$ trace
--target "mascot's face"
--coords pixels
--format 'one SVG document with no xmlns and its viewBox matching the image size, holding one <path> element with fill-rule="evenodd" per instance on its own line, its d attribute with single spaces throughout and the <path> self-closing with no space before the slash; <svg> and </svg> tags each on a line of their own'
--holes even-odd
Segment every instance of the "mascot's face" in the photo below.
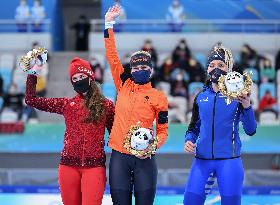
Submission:
<svg viewBox="0 0 280 205">
<path fill-rule="evenodd" d="M 136 130 L 131 138 L 131 147 L 136 150 L 140 150 L 138 151 L 144 150 L 148 147 L 151 142 L 153 138 L 153 131 L 145 128 L 138 128 L 140 129 Z"/>
<path fill-rule="evenodd" d="M 244 81 L 243 77 L 240 73 L 233 71 L 235 72 L 231 72 L 226 75 L 225 79 L 225 83 L 227 90 L 227 91 L 232 92 L 236 92 L 242 90 L 244 87 Z"/>
</svg>

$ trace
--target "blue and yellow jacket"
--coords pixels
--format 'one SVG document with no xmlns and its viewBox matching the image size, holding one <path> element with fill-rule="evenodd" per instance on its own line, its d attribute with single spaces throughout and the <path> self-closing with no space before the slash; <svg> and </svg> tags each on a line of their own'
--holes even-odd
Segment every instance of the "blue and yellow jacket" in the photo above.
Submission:
<svg viewBox="0 0 280 205">
<path fill-rule="evenodd" d="M 256 133 L 257 124 L 255 119 L 253 110 L 251 106 L 245 109 L 240 102 L 234 101 L 227 105 L 225 97 L 219 92 L 215 93 L 211 85 L 203 88 L 203 91 L 198 94 L 195 99 L 192 112 L 192 118 L 185 136 L 185 141 L 191 141 L 196 144 L 196 158 L 213 160 L 214 159 L 228 159 L 240 157 L 241 147 L 241 143 L 239 135 L 239 122 L 241 121 L 243 125 L 243 128 L 246 134 L 251 136 Z"/>
</svg>

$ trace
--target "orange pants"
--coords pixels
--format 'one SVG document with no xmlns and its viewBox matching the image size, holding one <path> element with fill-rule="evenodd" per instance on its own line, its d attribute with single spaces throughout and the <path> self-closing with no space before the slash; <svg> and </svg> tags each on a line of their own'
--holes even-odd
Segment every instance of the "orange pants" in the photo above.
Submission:
<svg viewBox="0 0 280 205">
<path fill-rule="evenodd" d="M 62 200 L 64 205 L 101 205 L 105 188 L 106 182 L 106 174 L 105 167 L 87 168 L 79 168 L 68 166 L 63 165 L 59 165 L 58 174 L 58 178 L 61 194 Z"/>
</svg>

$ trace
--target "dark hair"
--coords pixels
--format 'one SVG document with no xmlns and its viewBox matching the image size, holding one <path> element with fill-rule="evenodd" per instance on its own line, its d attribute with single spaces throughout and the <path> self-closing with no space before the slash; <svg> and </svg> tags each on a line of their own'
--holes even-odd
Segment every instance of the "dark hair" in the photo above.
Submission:
<svg viewBox="0 0 280 205">
<path fill-rule="evenodd" d="M 95 81 L 91 81 L 89 90 L 85 96 L 84 98 L 84 102 L 86 107 L 89 111 L 89 115 L 86 117 L 85 121 L 86 123 L 90 123 L 94 122 L 96 123 L 100 121 L 104 116 L 105 112 L 105 98 L 103 94 L 101 92 L 98 86 Z"/>
</svg>

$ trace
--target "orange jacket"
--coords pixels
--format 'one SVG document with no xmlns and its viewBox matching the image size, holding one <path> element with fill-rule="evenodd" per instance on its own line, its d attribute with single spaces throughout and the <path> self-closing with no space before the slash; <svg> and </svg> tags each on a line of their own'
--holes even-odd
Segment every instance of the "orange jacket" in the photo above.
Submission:
<svg viewBox="0 0 280 205">
<path fill-rule="evenodd" d="M 164 93 L 152 88 L 151 83 L 140 85 L 136 84 L 128 77 L 124 76 L 124 69 L 118 56 L 115 44 L 114 34 L 112 29 L 106 29 L 104 33 L 106 52 L 106 56 L 110 66 L 111 71 L 118 95 L 115 108 L 115 114 L 113 126 L 109 140 L 109 146 L 114 150 L 128 154 L 127 150 L 123 146 L 125 138 L 131 126 L 135 125 L 139 122 L 141 127 L 148 128 L 152 128 L 154 120 L 156 119 L 156 135 L 159 141 L 157 149 L 166 141 L 168 134 L 168 101 L 166 96 Z"/>
</svg>

